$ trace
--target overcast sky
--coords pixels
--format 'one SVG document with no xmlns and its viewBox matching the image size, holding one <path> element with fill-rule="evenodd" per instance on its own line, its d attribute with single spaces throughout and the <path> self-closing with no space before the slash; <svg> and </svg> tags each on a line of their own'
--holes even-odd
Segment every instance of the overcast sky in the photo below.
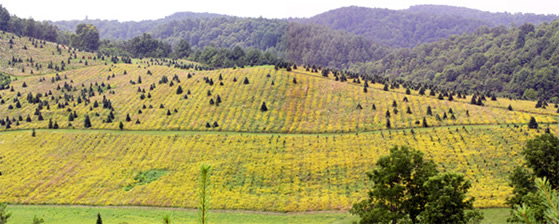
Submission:
<svg viewBox="0 0 559 224">
<path fill-rule="evenodd" d="M 543 14 L 559 14 L 559 0 L 419 0 L 276 0 L 272 1 L 256 0 L 161 0 L 152 1 L 138 0 L 133 1 L 125 0 L 35 0 L 2 0 L 0 3 L 11 13 L 23 18 L 33 18 L 37 20 L 58 20 L 85 19 L 86 15 L 90 19 L 104 19 L 124 21 L 136 21 L 162 18 L 176 12 L 186 11 L 199 12 L 208 12 L 245 17 L 286 18 L 291 17 L 309 17 L 336 8 L 354 5 L 375 8 L 404 9 L 412 5 L 425 4 L 435 4 L 459 6 L 494 12 L 517 12 Z"/>
</svg>

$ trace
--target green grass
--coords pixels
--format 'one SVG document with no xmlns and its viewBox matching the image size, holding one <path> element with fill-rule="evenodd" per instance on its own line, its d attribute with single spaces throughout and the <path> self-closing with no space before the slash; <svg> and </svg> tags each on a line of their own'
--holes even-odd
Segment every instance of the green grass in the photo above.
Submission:
<svg viewBox="0 0 559 224">
<path fill-rule="evenodd" d="M 125 187 L 125 190 L 128 191 L 135 187 L 137 185 L 145 185 L 150 183 L 156 180 L 160 177 L 167 174 L 170 171 L 163 169 L 153 169 L 143 172 L 145 171 L 141 171 L 133 178 L 136 182 Z"/>
<path fill-rule="evenodd" d="M 44 219 L 46 224 L 57 224 L 61 223 L 70 224 L 95 223 L 97 217 L 97 213 L 100 213 L 105 224 L 119 224 L 123 223 L 136 224 L 145 224 L 162 223 L 163 217 L 167 214 L 170 218 L 172 223 L 197 223 L 197 212 L 193 210 L 163 209 L 155 208 L 118 208 L 96 207 L 77 207 L 55 206 L 36 206 L 10 205 L 7 210 L 13 214 L 8 223 L 32 223 L 33 217 L 36 216 Z M 347 213 L 337 212 L 305 214 L 276 214 L 262 213 L 240 212 L 227 212 L 211 211 L 209 218 L 209 222 L 214 224 L 221 223 L 328 223 L 351 223 L 358 218 Z"/>
<path fill-rule="evenodd" d="M 170 209 L 143 207 L 135 207 L 121 208 L 117 207 L 65 206 L 39 206 L 17 205 L 10 205 L 7 210 L 13 214 L 8 223 L 31 223 L 34 216 L 45 219 L 45 224 L 63 223 L 68 224 L 95 223 L 98 212 L 102 215 L 103 223 L 112 224 L 119 224 L 126 223 L 143 224 L 162 223 L 163 217 L 167 215 L 171 218 L 171 223 L 197 223 L 197 212 L 194 210 Z M 305 214 L 298 213 L 294 214 L 284 213 L 237 212 L 231 211 L 212 211 L 210 214 L 210 223 L 322 223 L 331 223 L 336 224 L 351 223 L 358 220 L 358 217 L 345 212 L 329 212 Z M 483 210 L 485 217 L 482 223 L 494 224 L 505 223 L 509 213 L 509 208 L 492 208 Z"/>
<path fill-rule="evenodd" d="M 481 223 L 491 224 L 495 224 L 506 223 L 506 219 L 509 217 L 510 213 L 510 209 L 508 208 L 492 208 L 488 209 L 481 209 L 484 214 L 484 219 Z"/>
</svg>

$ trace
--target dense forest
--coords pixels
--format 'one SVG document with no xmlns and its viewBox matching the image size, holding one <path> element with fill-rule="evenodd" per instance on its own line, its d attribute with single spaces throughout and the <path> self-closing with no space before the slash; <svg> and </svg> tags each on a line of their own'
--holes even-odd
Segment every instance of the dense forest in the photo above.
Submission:
<svg viewBox="0 0 559 224">
<path fill-rule="evenodd" d="M 381 60 L 364 64 L 356 65 L 353 69 L 368 74 L 378 74 L 398 78 L 402 78 L 419 82 L 434 83 L 450 89 L 473 91 L 481 91 L 500 92 L 502 96 L 521 97 L 534 100 L 540 98 L 559 98 L 559 25 L 559 21 L 538 25 L 526 24 L 519 27 L 508 29 L 502 26 L 493 28 L 481 27 L 473 33 L 459 36 L 455 36 L 430 44 L 421 45 L 413 49 L 401 49 L 390 54 Z"/>
<path fill-rule="evenodd" d="M 154 20 L 134 21 L 120 22 L 116 20 L 103 20 L 95 19 L 75 20 L 51 22 L 62 30 L 70 32 L 73 32 L 78 25 L 83 23 L 95 25 L 98 28 L 101 38 L 113 40 L 127 40 L 135 37 L 140 36 L 144 33 L 153 33 L 153 28 L 166 23 L 174 21 L 178 21 L 188 19 L 199 19 L 221 17 L 226 15 L 213 14 L 211 13 L 178 12 L 166 17 L 162 19 Z"/>
<path fill-rule="evenodd" d="M 507 26 L 514 24 L 518 26 L 527 23 L 531 23 L 537 25 L 544 22 L 552 21 L 559 18 L 557 15 L 544 15 L 529 13 L 515 13 L 513 14 L 505 12 L 501 13 L 497 12 L 487 12 L 479 10 L 462 7 L 438 5 L 418 5 L 414 6 L 410 6 L 410 8 L 404 11 L 408 12 L 447 16 L 459 16 L 468 19 L 482 20 L 492 26 L 498 26 L 502 25 Z"/>
<path fill-rule="evenodd" d="M 359 7 L 355 7 L 340 8 L 326 12 L 302 21 L 308 23 L 321 24 L 338 30 L 342 30 L 359 35 L 363 36 L 376 42 L 385 44 L 392 47 L 405 47 L 410 48 L 422 43 L 427 43 L 436 41 L 454 34 L 460 34 L 475 31 L 478 27 L 491 24 L 489 22 L 481 20 L 467 19 L 457 16 L 441 16 L 430 14 L 420 14 L 397 10 Z"/>
<path fill-rule="evenodd" d="M 231 48 L 238 44 L 244 47 L 250 47 L 262 50 L 273 48 L 278 51 L 286 49 L 282 43 L 287 26 L 287 21 L 299 23 L 324 25 L 333 29 L 346 31 L 392 47 L 413 47 L 419 44 L 432 42 L 456 34 L 475 31 L 478 27 L 485 26 L 493 27 L 500 25 L 508 26 L 512 24 L 521 25 L 525 23 L 537 24 L 554 20 L 557 16 L 548 15 L 493 13 L 458 7 L 427 5 L 422 5 L 403 10 L 376 9 L 360 7 L 346 7 L 329 11 L 310 18 L 294 19 L 279 19 L 245 18 L 207 13 L 182 12 L 157 20 L 149 20 L 137 22 L 120 22 L 113 20 L 76 20 L 51 22 L 66 31 L 73 31 L 78 24 L 83 23 L 91 24 L 99 28 L 100 38 L 114 40 L 127 40 L 146 33 L 151 33 L 154 38 L 166 40 L 173 44 L 178 43 L 178 39 L 185 39 L 195 48 L 202 48 L 208 45 Z"/>
</svg>

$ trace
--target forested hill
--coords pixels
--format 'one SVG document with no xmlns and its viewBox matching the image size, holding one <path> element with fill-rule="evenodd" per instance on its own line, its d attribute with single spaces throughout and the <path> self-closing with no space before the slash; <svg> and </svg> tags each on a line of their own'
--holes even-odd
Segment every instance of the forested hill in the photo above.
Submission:
<svg viewBox="0 0 559 224">
<path fill-rule="evenodd" d="M 73 32 L 78 24 L 84 23 L 96 26 L 100 33 L 100 37 L 104 39 L 121 40 L 128 40 L 147 32 L 152 33 L 154 29 L 160 25 L 172 22 L 173 21 L 177 21 L 189 19 L 201 19 L 221 17 L 227 17 L 225 15 L 210 13 L 179 12 L 178 12 L 164 18 L 156 20 L 146 20 L 135 22 L 137 21 L 120 22 L 116 20 L 101 20 L 97 19 L 91 20 L 74 20 L 50 22 L 50 23 L 55 25 L 62 30 L 66 31 Z"/>
<path fill-rule="evenodd" d="M 303 22 L 325 25 L 334 29 L 342 30 L 363 36 L 373 41 L 393 47 L 403 47 L 410 48 L 423 43 L 428 43 L 449 37 L 451 35 L 474 32 L 477 28 L 484 26 L 493 27 L 499 25 L 503 25 L 508 26 L 512 24 L 522 25 L 527 22 L 537 24 L 544 22 L 549 22 L 557 18 L 557 16 L 549 16 L 530 14 L 517 14 L 493 13 L 464 8 L 456 7 L 433 5 L 425 5 L 421 6 L 416 6 L 406 10 L 394 10 L 374 8 L 356 7 L 345 7 L 333 10 L 317 15 L 306 20 L 299 20 Z"/>
<path fill-rule="evenodd" d="M 525 23 L 531 23 L 537 25 L 544 22 L 549 22 L 559 18 L 557 15 L 544 15 L 529 13 L 516 13 L 512 14 L 507 12 L 501 13 L 496 13 L 461 7 L 437 5 L 415 5 L 404 11 L 408 12 L 447 16 L 458 16 L 469 19 L 475 19 L 482 20 L 489 23 L 494 26 L 504 25 L 508 26 L 512 24 L 519 26 Z"/>
<path fill-rule="evenodd" d="M 476 91 L 489 91 L 515 97 L 524 97 L 528 99 L 551 98 L 556 101 L 559 97 L 559 19 L 553 22 L 541 24 L 537 26 L 526 24 L 519 27 L 507 29 L 501 26 L 493 28 L 480 28 L 474 33 L 452 37 L 434 43 L 421 45 L 413 49 L 401 49 L 388 55 L 382 60 L 359 66 L 357 70 L 371 74 L 377 74 L 394 77 L 400 77 L 421 82 L 434 83 L 450 89 Z"/>
</svg>

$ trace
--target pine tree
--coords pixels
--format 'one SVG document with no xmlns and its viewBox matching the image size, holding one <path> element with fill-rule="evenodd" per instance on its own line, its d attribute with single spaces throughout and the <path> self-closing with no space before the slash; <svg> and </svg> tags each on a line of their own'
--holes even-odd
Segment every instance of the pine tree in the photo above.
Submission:
<svg viewBox="0 0 559 224">
<path fill-rule="evenodd" d="M 297 81 L 295 77 L 293 79 L 293 83 L 296 84 L 297 84 Z"/>
<path fill-rule="evenodd" d="M 171 115 L 171 111 L 169 109 L 167 112 L 167 116 L 170 116 Z"/>
<path fill-rule="evenodd" d="M 425 117 L 423 119 L 423 127 L 429 127 L 429 126 Z"/>
<path fill-rule="evenodd" d="M 509 111 L 512 111 L 513 109 L 511 105 L 509 104 L 507 108 Z"/>
<path fill-rule="evenodd" d="M 357 109 L 361 110 L 362 109 L 363 109 L 361 105 L 362 104 L 358 104 L 356 108 Z"/>
<path fill-rule="evenodd" d="M 427 109 L 427 115 L 432 116 L 432 110 L 430 106 L 428 106 Z"/>
<path fill-rule="evenodd" d="M 247 77 L 246 76 L 243 82 L 243 84 L 249 84 L 249 81 Z M 233 80 L 236 81 L 236 80 L 237 79 Z"/>
<path fill-rule="evenodd" d="M 268 109 L 265 102 L 263 102 L 260 109 L 263 113 L 264 112 L 268 110 Z"/>
<path fill-rule="evenodd" d="M 179 95 L 183 93 L 183 90 L 181 86 L 179 85 L 177 89 L 176 94 Z"/>
<path fill-rule="evenodd" d="M 123 130 L 124 126 L 122 122 L 119 122 L 119 129 L 122 130 Z"/>
<path fill-rule="evenodd" d="M 84 126 L 85 128 L 89 128 L 92 127 L 89 115 L 86 115 L 85 118 L 84 122 Z"/>
<path fill-rule="evenodd" d="M 389 129 L 391 128 L 391 124 L 389 119 L 387 119 L 386 128 Z"/>
<path fill-rule="evenodd" d="M 409 88 L 407 88 L 405 93 L 408 95 L 412 94 L 411 93 L 411 92 Z"/>
<path fill-rule="evenodd" d="M 102 219 L 100 213 L 98 213 L 97 220 L 96 224 L 103 224 Z"/>
<path fill-rule="evenodd" d="M 529 122 L 528 127 L 531 129 L 536 129 L 538 128 L 538 124 L 535 118 L 533 117 L 531 117 Z"/>
<path fill-rule="evenodd" d="M 32 137 L 36 137 L 36 132 L 34 127 L 32 130 Z"/>
<path fill-rule="evenodd" d="M 411 109 L 408 105 L 406 113 L 408 114 L 412 114 L 412 113 Z"/>
<path fill-rule="evenodd" d="M 131 118 L 129 114 L 127 114 L 126 117 L 126 122 L 130 122 L 131 120 Z"/>
</svg>

